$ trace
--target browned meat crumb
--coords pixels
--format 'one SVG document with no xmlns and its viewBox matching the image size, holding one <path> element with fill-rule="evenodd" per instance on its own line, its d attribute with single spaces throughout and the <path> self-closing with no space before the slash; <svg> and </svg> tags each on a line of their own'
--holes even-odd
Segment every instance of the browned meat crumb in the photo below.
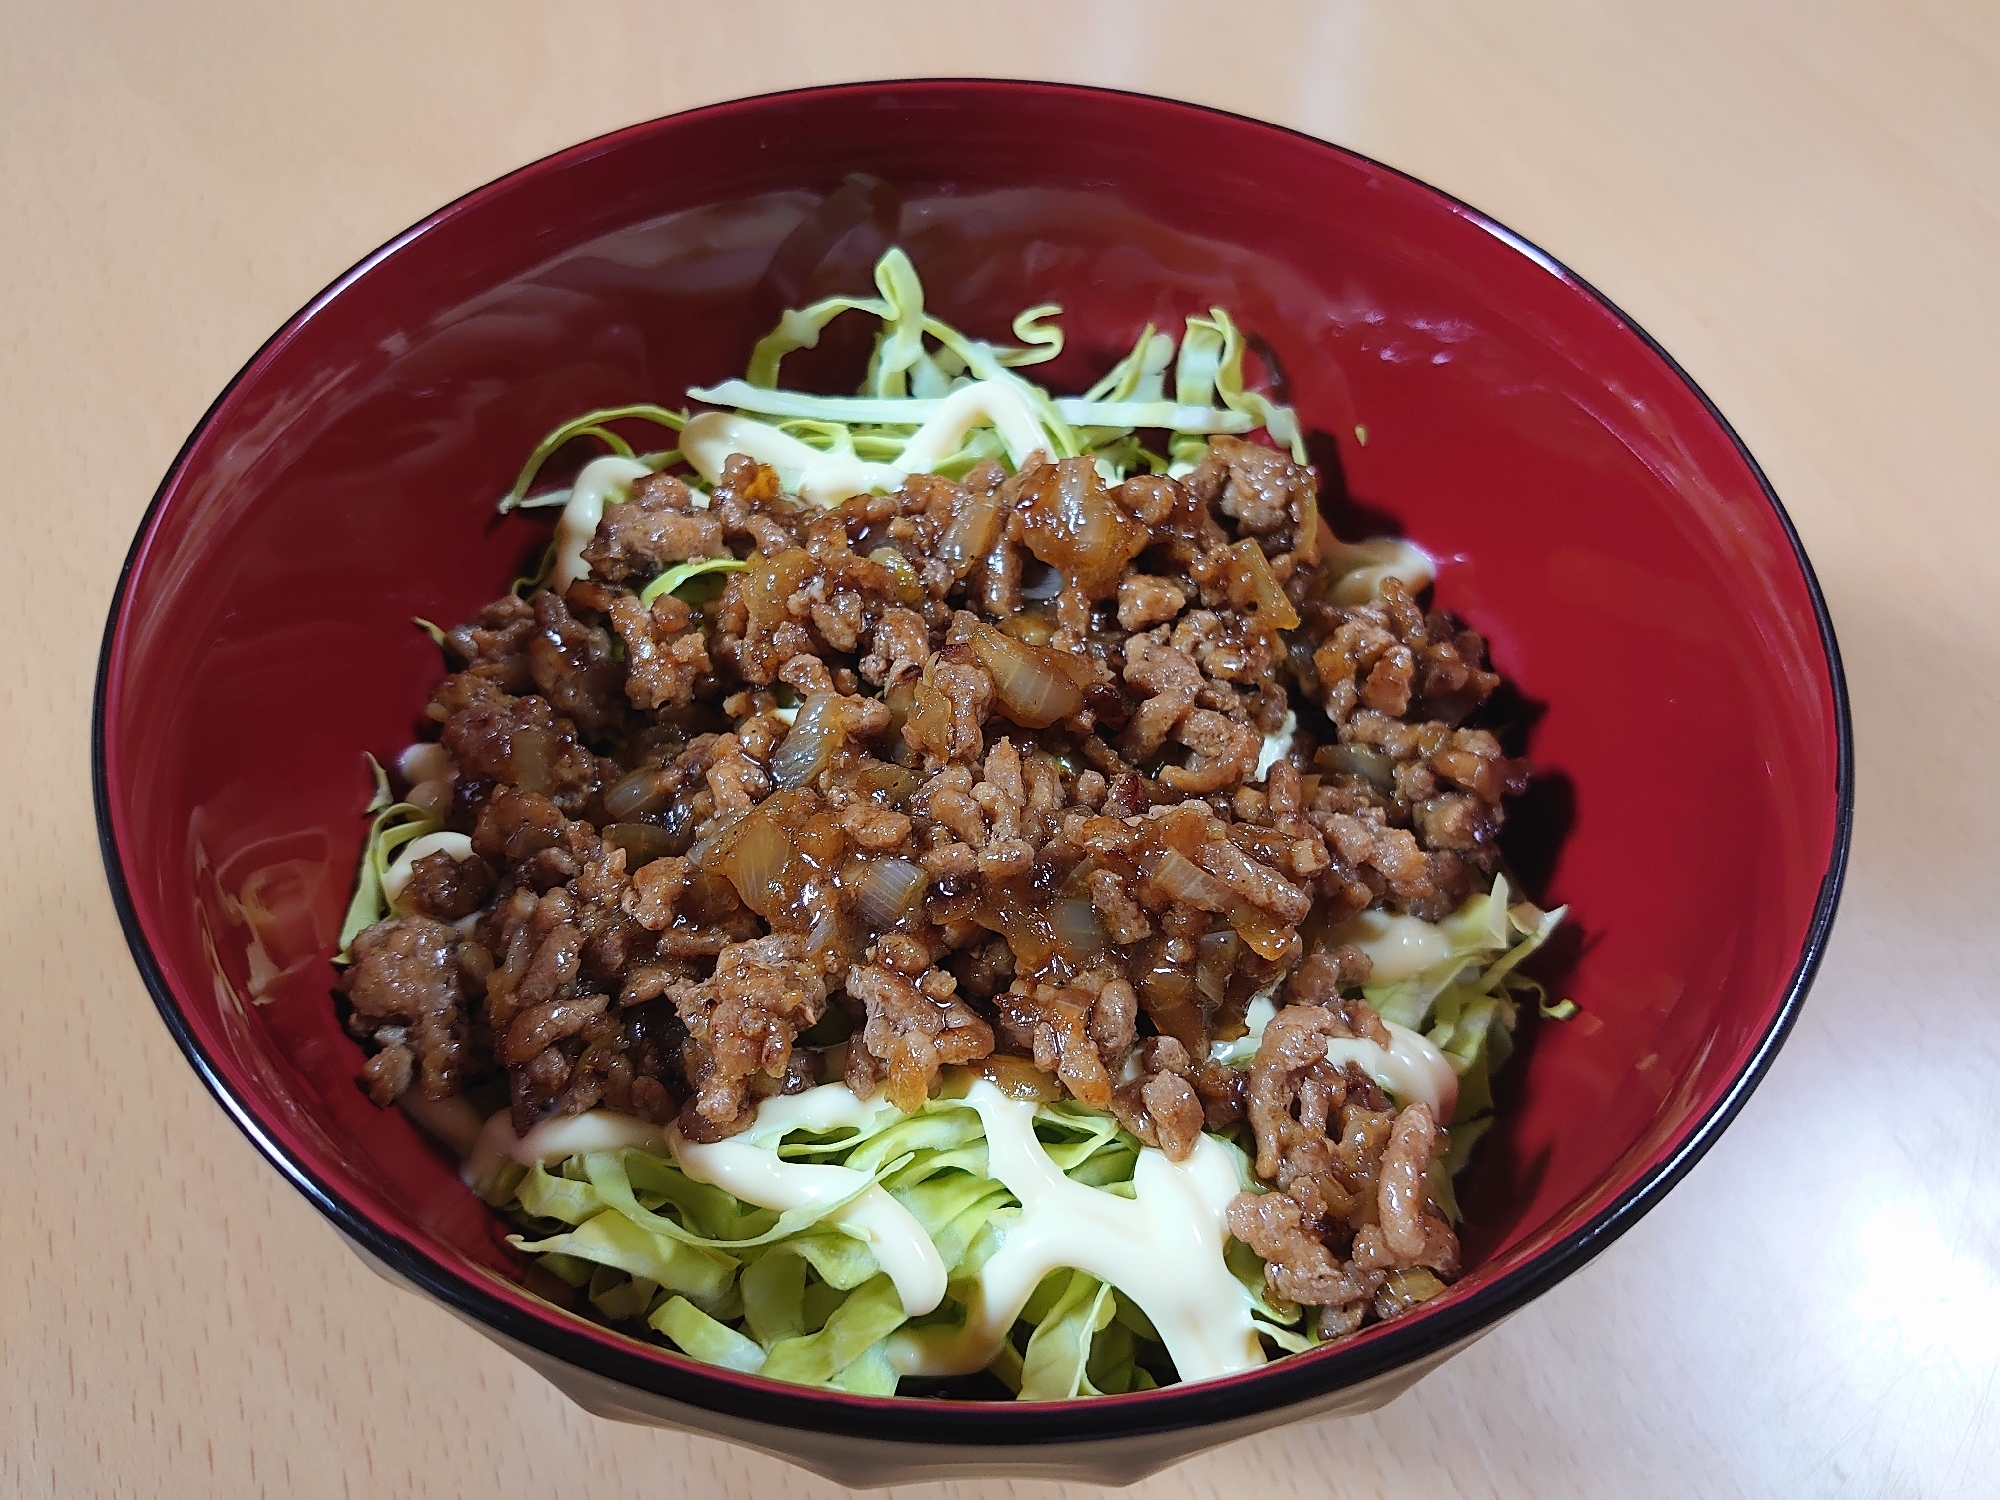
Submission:
<svg viewBox="0 0 2000 1500">
<path fill-rule="evenodd" d="M 482 608 L 475 619 L 448 632 L 445 644 L 447 655 L 473 675 L 485 678 L 506 693 L 526 693 L 534 686 L 527 659 L 528 643 L 537 627 L 533 607 L 525 601 L 509 593 Z"/>
<path fill-rule="evenodd" d="M 686 858 L 665 857 L 650 861 L 633 873 L 629 890 L 620 898 L 623 910 L 649 932 L 661 932 L 673 923 L 675 906 L 689 883 L 689 867 Z"/>
<path fill-rule="evenodd" d="M 340 984 L 352 1007 L 351 1029 L 405 1052 L 369 1076 L 370 1093 L 379 1105 L 391 1102 L 413 1083 L 412 1059 L 425 1096 L 441 1099 L 459 1091 L 470 1058 L 461 1006 L 463 996 L 458 934 L 453 927 L 426 916 L 412 915 L 380 922 L 357 934 L 351 947 L 352 964 Z"/>
<path fill-rule="evenodd" d="M 530 668 L 535 684 L 557 713 L 568 716 L 583 739 L 596 739 L 623 716 L 620 694 L 623 672 L 611 653 L 610 636 L 604 629 L 575 618 L 562 597 L 549 589 L 536 595 L 533 606 L 538 628 L 527 644 Z"/>
<path fill-rule="evenodd" d="M 695 1139 L 715 1139 L 741 1129 L 755 1109 L 749 1087 L 758 1073 L 774 1079 L 784 1076 L 797 1035 L 819 1021 L 826 1004 L 826 981 L 816 964 L 805 961 L 804 943 L 792 934 L 778 934 L 726 946 L 719 954 L 713 976 L 674 995 L 674 1003 L 689 1033 L 686 1052 L 693 1093 L 681 1112 L 682 1125 Z"/>
<path fill-rule="evenodd" d="M 633 577 L 645 581 L 680 561 L 728 555 L 723 540 L 724 523 L 720 516 L 694 507 L 694 495 L 683 481 L 671 475 L 657 474 L 635 481 L 623 503 L 607 505 L 595 533 L 583 550 L 583 559 L 595 576 L 615 584 Z"/>
<path fill-rule="evenodd" d="M 481 859 L 459 859 L 441 851 L 421 857 L 412 863 L 403 901 L 416 912 L 445 921 L 454 921 L 472 914 L 482 906 L 493 889 L 494 881 L 490 867 Z"/>
<path fill-rule="evenodd" d="M 1386 1247 L 1401 1266 L 1421 1261 L 1429 1244 L 1428 1224 L 1443 1220 L 1430 1209 L 1427 1175 L 1437 1134 L 1437 1125 L 1428 1105 L 1419 1100 L 1400 1112 L 1380 1165 L 1378 1204 L 1381 1233 Z"/>
<path fill-rule="evenodd" d="M 1223 516 L 1238 522 L 1244 534 L 1261 538 L 1279 537 L 1287 541 L 1309 514 L 1316 519 L 1316 493 L 1310 474 L 1275 450 L 1237 438 L 1221 436 L 1210 441 L 1210 453 L 1189 480 L 1189 486 L 1200 499 L 1213 502 Z M 1276 546 L 1273 551 L 1290 550 Z"/>
<path fill-rule="evenodd" d="M 1170 620 L 1184 608 L 1188 597 L 1179 583 L 1169 579 L 1157 578 L 1142 574 L 1131 574 L 1119 583 L 1117 619 L 1121 628 L 1135 633 Z"/>
<path fill-rule="evenodd" d="M 668 594 L 658 598 L 649 611 L 629 592 L 612 597 L 608 614 L 625 648 L 626 664 L 624 691 L 633 708 L 644 710 L 684 706 L 692 700 L 697 684 L 713 670 L 701 632 L 688 628 L 693 615 L 686 604 Z"/>
<path fill-rule="evenodd" d="M 1136 1056 L 1138 1077 L 1114 1090 L 1110 1107 L 1122 1124 L 1147 1144 L 1157 1146 L 1173 1160 L 1184 1160 L 1192 1152 L 1207 1122 L 1202 1100 L 1195 1087 L 1196 1065 L 1183 1044 L 1170 1036 L 1157 1036 L 1140 1043 Z"/>
<path fill-rule="evenodd" d="M 532 793 L 545 794 L 566 811 L 581 810 L 597 786 L 599 771 L 596 757 L 580 739 L 574 721 L 556 714 L 547 700 L 536 695 L 514 697 L 491 688 L 486 679 L 466 673 L 446 679 L 432 699 L 443 720 L 441 740 L 463 770 L 490 783 L 504 783 Z"/>
<path fill-rule="evenodd" d="M 849 969 L 847 992 L 867 1009 L 860 1048 L 851 1049 L 847 1080 L 864 1099 L 873 1093 L 880 1063 L 886 1096 L 904 1112 L 917 1108 L 934 1089 L 944 1064 L 969 1062 L 988 1055 L 993 1049 L 993 1028 L 955 996 L 956 980 L 939 970 L 928 970 L 920 983 L 889 968 L 862 964 Z"/>
<path fill-rule="evenodd" d="M 1334 1307 L 1361 1302 L 1379 1285 L 1379 1272 L 1355 1272 L 1344 1266 L 1307 1222 L 1299 1203 L 1285 1193 L 1273 1193 L 1238 1195 L 1228 1210 L 1229 1230 L 1267 1262 L 1267 1284 L 1278 1297 L 1300 1304 Z"/>
<path fill-rule="evenodd" d="M 413 1081 L 416 1063 L 415 1055 L 404 1041 L 390 1041 L 364 1063 L 360 1077 L 372 1102 L 379 1107 L 387 1107 L 407 1091 Z"/>
</svg>

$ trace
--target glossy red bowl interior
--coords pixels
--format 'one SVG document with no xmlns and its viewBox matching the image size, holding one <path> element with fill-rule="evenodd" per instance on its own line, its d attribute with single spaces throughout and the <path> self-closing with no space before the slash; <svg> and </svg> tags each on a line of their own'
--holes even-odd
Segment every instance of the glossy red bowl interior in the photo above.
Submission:
<svg viewBox="0 0 2000 1500">
<path fill-rule="evenodd" d="M 140 967 L 191 1062 L 262 1150 L 375 1262 L 517 1348 L 596 1409 L 721 1432 L 851 1476 L 884 1478 L 992 1462 L 1117 1477 L 1300 1412 L 1373 1404 L 1582 1263 L 1649 1207 L 1713 1140 L 1769 1062 L 1801 1000 L 1833 912 L 1850 814 L 1848 731 L 1834 641 L 1798 540 L 1751 459 L 1697 388 L 1638 328 L 1550 258 L 1460 203 L 1375 163 L 1273 127 L 1150 98 L 1031 84 L 933 82 L 852 86 L 740 101 L 640 126 L 538 162 L 445 208 L 336 281 L 262 348 L 207 415 L 164 481 L 125 567 L 102 654 L 95 750 L 106 863 Z M 1348 536 L 1399 528 L 1444 560 L 1436 599 L 1481 629 L 1519 697 L 1505 717 L 1543 777 L 1514 819 L 1516 862 L 1539 900 L 1571 904 L 1574 934 L 1547 967 L 1582 1016 L 1523 1027 L 1523 1052 L 1464 1192 L 1469 1275 L 1418 1315 L 1250 1376 L 1133 1397 L 1027 1408 L 851 1398 L 719 1373 L 550 1306 L 447 1160 L 397 1112 L 376 1112 L 352 1081 L 362 1054 L 335 1022 L 329 961 L 363 830 L 364 748 L 386 756 L 413 737 L 440 661 L 410 617 L 455 621 L 504 588 L 550 523 L 492 514 L 526 450 L 554 422 L 594 405 L 659 399 L 735 372 L 784 305 L 858 288 L 892 239 L 915 257 L 935 309 L 967 329 L 1002 336 L 1019 307 L 1060 301 L 1072 342 L 1049 382 L 1078 390 L 1130 345 L 1139 326 L 1223 304 L 1258 337 L 1311 430 L 1334 526 Z M 828 380 L 853 349 L 819 356 Z"/>
</svg>

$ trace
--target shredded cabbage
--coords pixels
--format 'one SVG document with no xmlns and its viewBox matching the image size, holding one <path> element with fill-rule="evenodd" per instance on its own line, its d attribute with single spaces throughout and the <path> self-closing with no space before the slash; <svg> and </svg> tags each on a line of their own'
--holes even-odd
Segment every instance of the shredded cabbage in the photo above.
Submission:
<svg viewBox="0 0 2000 1500">
<path fill-rule="evenodd" d="M 588 437 L 604 443 L 613 452 L 628 459 L 636 456 L 633 447 L 607 424 L 614 422 L 634 420 L 648 422 L 678 433 L 689 419 L 686 412 L 675 413 L 648 402 L 592 411 L 555 427 L 534 449 L 507 495 L 500 502 L 498 508 L 502 513 L 527 505 L 559 504 L 567 497 L 566 492 L 529 501 L 528 492 L 544 466 L 557 451 L 575 438 Z M 671 451 L 646 456 L 641 460 L 657 470 L 678 460 L 678 454 Z"/>
<path fill-rule="evenodd" d="M 727 1192 L 689 1179 L 667 1155 L 638 1149 L 576 1155 L 551 1170 L 535 1165 L 517 1179 L 506 1202 L 524 1232 L 510 1241 L 585 1294 L 606 1318 L 646 1322 L 691 1358 L 799 1383 L 886 1394 L 897 1387 L 884 1342 L 903 1325 L 962 1322 L 965 1294 L 1021 1207 L 1005 1186 L 988 1175 L 980 1115 L 963 1099 L 942 1096 L 907 1117 L 886 1109 L 864 1128 L 819 1134 L 800 1128 L 769 1144 L 784 1160 L 838 1164 L 862 1174 L 860 1192 L 877 1183 L 917 1219 L 939 1252 L 949 1279 L 944 1303 L 913 1321 L 867 1243 L 832 1217 L 849 1199 L 819 1202 L 783 1214 L 746 1205 Z M 990 1370 L 1024 1400 L 1149 1389 L 1174 1375 L 1157 1334 L 1139 1309 L 1100 1280 L 1063 1269 L 1044 1279 Z M 1037 1110 L 1037 1137 L 1058 1168 L 1076 1180 L 1129 1197 L 1141 1146 L 1108 1114 L 1065 1100 Z M 1281 1350 L 1314 1342 L 1301 1309 L 1269 1299 L 1256 1256 L 1232 1243 L 1230 1268 L 1244 1286 L 1261 1331 Z M 1248 1182 L 1248 1158 L 1226 1141 Z"/>
<path fill-rule="evenodd" d="M 688 561 L 670 568 L 647 584 L 640 593 L 638 602 L 649 608 L 662 593 L 677 593 L 694 579 L 713 574 L 744 571 L 749 566 L 748 562 L 731 557 L 718 557 Z"/>
<path fill-rule="evenodd" d="M 957 476 L 983 460 L 998 459 L 1018 471 L 1037 450 L 1055 459 L 1089 456 L 1109 483 L 1139 472 L 1184 472 L 1204 456 L 1209 436 L 1264 429 L 1304 463 L 1303 435 L 1295 411 L 1244 384 L 1245 338 L 1223 308 L 1186 318 L 1181 339 L 1148 325 L 1125 357 L 1083 395 L 1058 397 L 1016 372 L 1059 356 L 1065 343 L 1058 304 L 1025 308 L 1012 322 L 1013 346 L 969 337 L 926 311 L 923 284 L 905 251 L 891 247 L 874 268 L 877 296 L 837 296 L 787 311 L 754 348 L 743 377 L 689 390 L 688 397 L 733 415 L 737 444 L 795 455 L 802 469 L 811 451 L 831 461 L 849 461 L 829 485 L 800 484 L 801 473 L 787 474 L 791 487 L 828 503 L 862 487 L 889 488 L 914 471 Z M 529 494 L 544 466 L 566 443 L 586 438 L 656 471 L 691 460 L 682 449 L 639 455 L 612 424 L 640 420 L 683 433 L 694 417 L 654 405 L 638 404 L 588 412 L 552 430 L 532 452 L 499 510 L 566 504 L 568 489 Z M 881 324 L 861 387 L 855 396 L 823 395 L 781 388 L 782 361 L 791 352 L 816 347 L 827 325 L 848 312 L 875 318 Z M 939 445 L 925 428 L 955 394 L 982 383 L 1000 389 L 970 426 L 947 423 L 950 446 Z M 1144 445 L 1140 432 L 1164 432 L 1165 453 Z M 547 578 L 546 567 L 526 583 L 531 590 Z"/>
<path fill-rule="evenodd" d="M 1051 1274 L 1023 1314 L 1038 1316 L 1023 1355 L 1018 1393 L 1020 1400 L 1063 1399 L 1103 1393 L 1088 1376 L 1099 1334 L 1111 1326 L 1116 1310 L 1115 1294 L 1110 1286 L 1078 1270 Z M 1099 1370 L 1123 1370 L 1127 1388 L 1134 1356 L 1132 1334 L 1125 1328 L 1120 1349 L 1107 1351 Z M 1058 1294 L 1045 1308 L 1038 1308 L 1042 1291 L 1055 1287 Z"/>
</svg>

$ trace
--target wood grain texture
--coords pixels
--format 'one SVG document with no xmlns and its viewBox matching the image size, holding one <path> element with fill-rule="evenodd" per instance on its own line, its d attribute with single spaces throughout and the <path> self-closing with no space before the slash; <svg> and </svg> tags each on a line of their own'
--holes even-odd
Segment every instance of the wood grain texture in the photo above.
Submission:
<svg viewBox="0 0 2000 1500">
<path fill-rule="evenodd" d="M 1139 88 L 1255 113 L 1357 147 L 1473 201 L 1573 265 L 1664 341 L 1731 417 L 1786 499 L 1817 565 L 1847 652 L 1861 762 L 1855 867 L 1822 978 L 1776 1069 L 1719 1146 L 1659 1210 L 1595 1264 L 1374 1417 L 1304 1425 L 1189 1463 L 1138 1488 L 1138 1496 L 1968 1496 L 1994 1493 L 2000 1360 L 2000 986 L 1988 869 L 2000 819 L 1990 766 L 2000 735 L 2000 528 L 1991 493 L 2000 465 L 2000 10 L 1976 3 L 1592 5 L 1402 2 L 1216 6 L 1029 0 L 975 9 L 900 3 L 556 6 L 512 0 L 304 7 L 9 0 L 0 77 L 0 416 L 7 442 L 3 784 L 11 833 L 1 865 L 0 1134 L 12 1161 L 0 1239 L 0 1495 L 31 1496 L 831 1496 L 835 1486 L 718 1444 L 599 1422 L 445 1314 L 379 1283 L 238 1135 L 177 1055 L 126 957 L 93 843 L 86 743 L 91 672 L 117 564 L 160 474 L 218 389 L 264 337 L 331 275 L 439 203 L 526 160 L 618 125 L 729 95 L 844 78 L 942 73 L 1035 74 Z M 1056 1495 L 1061 1485 L 956 1485 L 966 1496 Z"/>
</svg>

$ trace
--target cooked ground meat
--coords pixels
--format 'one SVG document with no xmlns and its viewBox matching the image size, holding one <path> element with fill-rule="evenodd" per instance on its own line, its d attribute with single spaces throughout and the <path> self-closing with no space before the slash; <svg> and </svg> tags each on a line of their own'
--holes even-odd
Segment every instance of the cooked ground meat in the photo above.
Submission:
<svg viewBox="0 0 2000 1500">
<path fill-rule="evenodd" d="M 445 852 L 437 852 L 418 859 L 412 865 L 404 900 L 419 913 L 446 921 L 453 921 L 471 914 L 482 906 L 493 889 L 494 878 L 490 867 L 481 859 L 460 860 Z"/>
<path fill-rule="evenodd" d="M 623 503 L 607 507 L 594 537 L 584 548 L 583 559 L 596 577 L 616 584 L 635 577 L 643 584 L 676 562 L 727 555 L 723 541 L 724 521 L 717 514 L 696 508 L 694 494 L 680 478 L 656 473 L 633 483 Z"/>
<path fill-rule="evenodd" d="M 342 982 L 351 1007 L 348 1026 L 355 1035 L 376 1040 L 389 1062 L 372 1061 L 366 1080 L 372 1099 L 386 1106 L 416 1081 L 428 1098 L 444 1098 L 460 1092 L 470 1056 L 462 1013 L 463 975 L 456 928 L 427 916 L 415 915 L 376 924 L 356 936 L 352 949 L 353 962 Z"/>
<path fill-rule="evenodd" d="M 452 666 L 429 706 L 449 759 L 449 825 L 470 834 L 476 859 L 419 861 L 402 915 L 361 933 L 343 986 L 356 1034 L 376 1044 L 363 1081 L 379 1104 L 416 1085 L 439 1097 L 481 1074 L 505 1074 L 516 1126 L 600 1106 L 634 1112 L 712 1140 L 743 1128 L 762 1097 L 834 1078 L 912 1109 L 962 1064 L 1110 1109 L 1138 1138 L 1182 1159 L 1208 1130 L 1247 1124 L 1266 1191 L 1236 1200 L 1231 1230 L 1265 1258 L 1274 1295 L 1319 1306 L 1328 1333 L 1403 1310 L 1457 1270 L 1457 1243 L 1428 1192 L 1439 1126 L 1421 1104 L 1398 1112 L 1365 1075 L 1327 1062 L 1328 1037 L 1387 1036 L 1356 992 L 1370 966 L 1340 926 L 1367 907 L 1437 919 L 1491 883 L 1504 804 L 1528 772 L 1469 718 L 1498 686 L 1481 638 L 1388 583 L 1362 607 L 1330 603 L 1313 474 L 1269 448 L 1221 437 L 1192 475 L 1106 485 L 1088 459 L 911 479 L 902 491 L 819 510 L 784 494 L 770 469 L 733 457 L 706 507 L 677 479 L 655 475 L 606 512 L 584 555 L 592 574 L 561 592 L 499 599 L 446 637 Z M 728 554 L 748 563 L 697 606 L 669 595 L 642 606 L 637 590 L 673 562 Z M 1259 994 L 1279 1002 L 1248 1072 L 1210 1060 Z M 831 1009 L 852 1023 L 844 1042 L 807 1045 Z M 1290 746 L 1259 773 L 1290 713 Z"/>
</svg>

